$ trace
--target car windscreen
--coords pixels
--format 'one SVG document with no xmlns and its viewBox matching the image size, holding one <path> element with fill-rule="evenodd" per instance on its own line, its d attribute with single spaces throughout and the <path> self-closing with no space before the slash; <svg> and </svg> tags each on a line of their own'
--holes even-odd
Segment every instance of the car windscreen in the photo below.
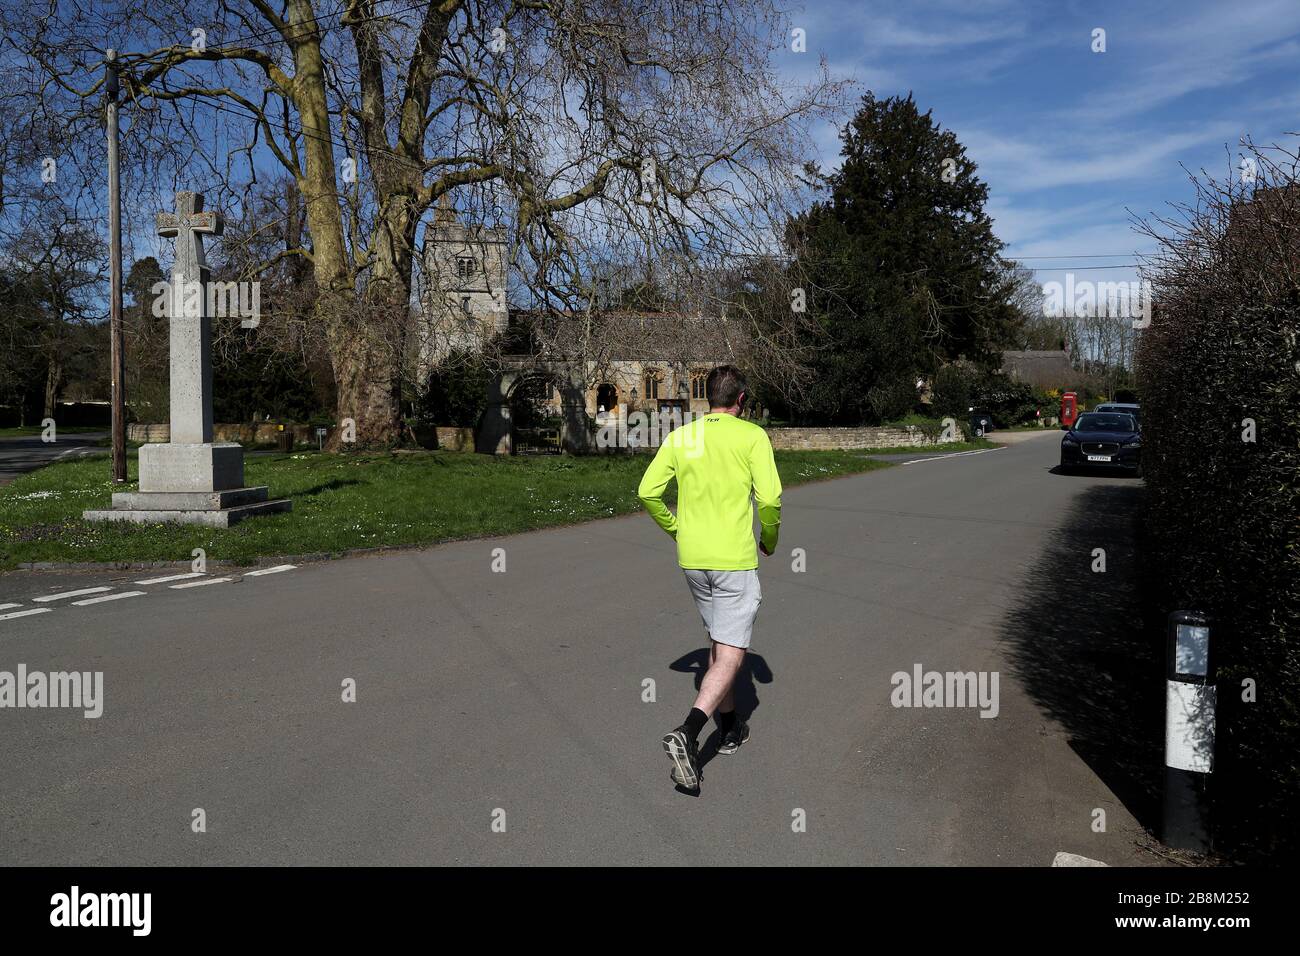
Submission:
<svg viewBox="0 0 1300 956">
<path fill-rule="evenodd" d="M 1133 416 L 1127 414 L 1109 413 L 1093 413 L 1083 414 L 1075 425 L 1075 430 L 1082 432 L 1127 432 L 1136 431 L 1136 424 Z"/>
<path fill-rule="evenodd" d="M 1135 425 L 1140 428 L 1140 414 L 1137 408 L 1120 405 L 1115 405 L 1103 404 L 1091 410 L 1096 413 L 1103 413 L 1129 415 L 1133 417 Z"/>
</svg>

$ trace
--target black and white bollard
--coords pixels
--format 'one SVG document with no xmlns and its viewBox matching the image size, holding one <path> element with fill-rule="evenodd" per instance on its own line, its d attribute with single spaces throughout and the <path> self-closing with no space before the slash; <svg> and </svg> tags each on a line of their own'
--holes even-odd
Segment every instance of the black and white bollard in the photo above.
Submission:
<svg viewBox="0 0 1300 956">
<path fill-rule="evenodd" d="M 1197 611 L 1174 611 L 1168 621 L 1165 744 L 1165 784 L 1162 840 L 1170 847 L 1204 853 L 1211 848 L 1209 802 L 1209 782 L 1213 770 L 1216 699 L 1214 662 L 1210 645 L 1210 619 Z"/>
</svg>

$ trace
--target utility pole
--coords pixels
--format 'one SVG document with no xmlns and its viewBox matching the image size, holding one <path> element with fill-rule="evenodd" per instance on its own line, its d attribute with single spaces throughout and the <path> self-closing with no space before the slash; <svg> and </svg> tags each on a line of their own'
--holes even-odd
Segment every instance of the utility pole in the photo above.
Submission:
<svg viewBox="0 0 1300 956">
<path fill-rule="evenodd" d="M 127 479 L 125 439 L 124 359 L 122 316 L 121 216 L 117 97 L 119 92 L 118 71 L 115 49 L 106 50 L 106 119 L 108 150 L 108 178 L 110 233 L 110 303 L 112 469 L 114 483 L 125 483 Z"/>
</svg>

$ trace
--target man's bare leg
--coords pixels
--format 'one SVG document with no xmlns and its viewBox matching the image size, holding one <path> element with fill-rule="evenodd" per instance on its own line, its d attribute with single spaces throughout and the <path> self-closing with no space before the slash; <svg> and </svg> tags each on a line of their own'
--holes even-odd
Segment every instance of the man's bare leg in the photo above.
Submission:
<svg viewBox="0 0 1300 956">
<path fill-rule="evenodd" d="M 745 656 L 745 649 L 711 641 L 710 665 L 704 676 L 692 711 L 683 725 L 664 737 L 663 746 L 673 763 L 673 780 L 686 788 L 696 790 L 699 786 L 698 751 L 697 735 L 710 715 L 722 708 L 720 712 L 734 717 L 734 683 Z"/>
<path fill-rule="evenodd" d="M 710 666 L 703 679 L 694 707 L 707 715 L 712 715 L 716 709 L 725 713 L 734 711 L 734 684 L 747 650 L 713 641 L 710 652 Z"/>
</svg>

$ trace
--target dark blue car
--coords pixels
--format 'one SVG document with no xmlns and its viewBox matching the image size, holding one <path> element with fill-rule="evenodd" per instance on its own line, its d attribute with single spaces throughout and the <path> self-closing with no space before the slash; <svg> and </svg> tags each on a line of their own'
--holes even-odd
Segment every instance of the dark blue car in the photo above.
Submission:
<svg viewBox="0 0 1300 956">
<path fill-rule="evenodd" d="M 1077 468 L 1124 469 L 1138 477 L 1141 473 L 1141 444 L 1139 427 L 1132 414 L 1105 412 L 1089 412 L 1080 416 L 1072 427 L 1062 438 L 1060 465 L 1062 472 Z"/>
</svg>

